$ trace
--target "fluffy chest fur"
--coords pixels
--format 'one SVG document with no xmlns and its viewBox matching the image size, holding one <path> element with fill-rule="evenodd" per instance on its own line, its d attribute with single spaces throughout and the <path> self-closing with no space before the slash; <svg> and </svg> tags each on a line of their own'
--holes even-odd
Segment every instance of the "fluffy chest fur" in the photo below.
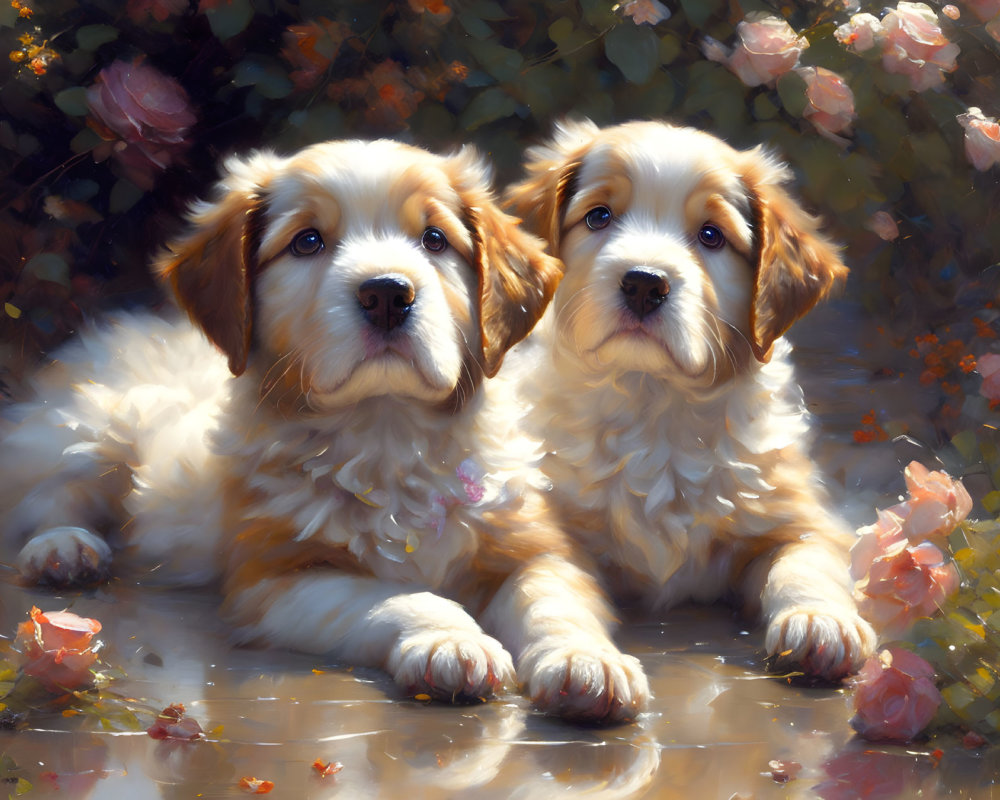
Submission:
<svg viewBox="0 0 1000 800">
<path fill-rule="evenodd" d="M 771 502 L 775 491 L 773 469 L 808 436 L 808 418 L 789 362 L 787 344 L 781 340 L 771 361 L 760 369 L 727 383 L 710 396 L 693 398 L 642 372 L 595 374 L 579 369 L 579 361 L 553 348 L 551 359 L 557 389 L 547 388 L 548 396 L 561 398 L 559 404 L 542 402 L 537 424 L 545 436 L 548 452 L 545 463 L 557 504 L 567 510 L 575 530 L 592 552 L 650 579 L 664 603 L 688 596 L 715 596 L 740 550 L 752 550 L 752 538 L 782 523 L 783 505 Z"/>
<path fill-rule="evenodd" d="M 235 476 L 246 490 L 239 513 L 243 519 L 265 518 L 289 520 L 295 543 L 348 550 L 367 570 L 382 578 L 413 581 L 434 587 L 442 585 L 452 571 L 469 560 L 479 547 L 479 521 L 485 513 L 502 506 L 519 493 L 528 470 L 494 448 L 488 430 L 490 426 L 504 427 L 500 412 L 485 400 L 457 416 L 433 412 L 404 400 L 382 397 L 344 413 L 315 419 L 281 420 L 258 412 L 244 430 L 217 435 L 217 448 L 231 459 Z M 240 417 L 244 398 L 237 398 L 229 415 Z"/>
</svg>

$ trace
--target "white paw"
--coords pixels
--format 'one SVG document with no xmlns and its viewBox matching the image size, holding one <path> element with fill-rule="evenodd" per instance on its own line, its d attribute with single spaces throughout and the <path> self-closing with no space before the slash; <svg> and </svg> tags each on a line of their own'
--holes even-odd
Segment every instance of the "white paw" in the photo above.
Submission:
<svg viewBox="0 0 1000 800">
<path fill-rule="evenodd" d="M 638 659 L 621 653 L 611 645 L 585 641 L 577 642 L 544 640 L 526 650 L 521 660 L 518 676 L 521 684 L 534 705 L 542 711 L 573 720 L 610 724 L 632 720 L 647 707 L 651 694 L 646 676 Z"/>
<path fill-rule="evenodd" d="M 451 702 L 472 702 L 486 700 L 505 684 L 510 684 L 514 673 L 511 657 L 498 641 L 481 632 L 457 631 L 430 629 L 402 635 L 390 654 L 387 667 L 398 685 L 410 695 L 426 694 L 436 699 Z"/>
<path fill-rule="evenodd" d="M 793 607 L 778 613 L 768 626 L 765 643 L 767 654 L 775 660 L 775 665 L 781 668 L 798 667 L 810 676 L 835 681 L 854 673 L 874 651 L 877 638 L 872 628 L 854 609 Z"/>
<path fill-rule="evenodd" d="M 112 557 L 111 549 L 101 537 L 83 528 L 66 526 L 48 529 L 30 539 L 22 548 L 17 559 L 17 565 L 23 577 L 34 583 L 43 583 L 58 586 L 85 585 L 105 580 L 108 576 Z"/>
</svg>

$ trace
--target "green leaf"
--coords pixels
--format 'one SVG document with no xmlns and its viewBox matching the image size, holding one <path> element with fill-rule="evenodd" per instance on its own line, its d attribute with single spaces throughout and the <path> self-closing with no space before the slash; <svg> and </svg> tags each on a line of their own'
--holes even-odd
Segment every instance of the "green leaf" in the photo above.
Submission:
<svg viewBox="0 0 1000 800">
<path fill-rule="evenodd" d="M 80 27 L 76 34 L 76 39 L 79 46 L 83 50 L 91 52 L 97 49 L 104 44 L 113 41 L 119 37 L 119 30 L 112 25 L 95 24 Z"/>
<path fill-rule="evenodd" d="M 514 114 L 517 107 L 515 100 L 498 87 L 491 87 L 478 94 L 470 103 L 460 117 L 461 126 L 467 131 L 473 131 L 485 124 Z"/>
<path fill-rule="evenodd" d="M 669 33 L 661 37 L 659 47 L 659 56 L 661 64 L 670 64 L 678 58 L 681 54 L 684 46 L 678 36 Z"/>
<path fill-rule="evenodd" d="M 523 57 L 515 50 L 491 43 L 486 43 L 477 49 L 477 59 L 490 75 L 502 82 L 513 81 L 517 79 L 523 65 Z"/>
<path fill-rule="evenodd" d="M 659 66 L 659 39 L 649 26 L 638 26 L 630 24 L 617 26 L 607 33 L 604 44 L 607 57 L 622 73 L 629 82 L 640 84 L 647 82 Z"/>
<path fill-rule="evenodd" d="M 253 86 L 259 94 L 268 99 L 282 99 L 291 93 L 293 85 L 282 67 L 275 62 L 260 58 L 247 58 L 236 65 L 233 72 L 233 84 L 237 86 Z"/>
<path fill-rule="evenodd" d="M 69 116 L 86 116 L 89 111 L 89 105 L 87 99 L 87 90 L 83 87 L 73 87 L 58 92 L 53 96 L 53 100 L 57 107 Z"/>
<path fill-rule="evenodd" d="M 122 213 L 130 209 L 143 196 L 143 191 L 129 180 L 125 179 L 119 179 L 114 185 L 111 190 L 109 202 L 109 210 L 113 213 Z"/>
<path fill-rule="evenodd" d="M 786 111 L 796 117 L 801 117 L 808 104 L 805 81 L 795 71 L 790 71 L 779 77 L 776 83 L 777 92 L 782 104 Z"/>
<path fill-rule="evenodd" d="M 479 0 L 478 1 L 462 5 L 469 11 L 482 19 L 493 21 L 511 20 L 511 15 L 498 3 L 493 0 Z"/>
<path fill-rule="evenodd" d="M 18 20 L 19 19 L 17 10 L 13 8 L 9 2 L 0 4 L 0 28 L 5 27 L 14 27 Z"/>
<path fill-rule="evenodd" d="M 703 28 L 715 11 L 719 10 L 721 3 L 716 0 L 680 0 L 680 5 L 683 11 L 691 25 L 697 28 Z"/>
<path fill-rule="evenodd" d="M 214 8 L 209 9 L 204 12 L 213 33 L 218 39 L 224 41 L 242 32 L 249 23 L 255 13 L 250 0 L 229 0 Z"/>
<path fill-rule="evenodd" d="M 91 150 L 105 141 L 94 131 L 90 127 L 85 127 L 74 136 L 70 142 L 70 149 L 75 153 L 83 153 Z"/>
<path fill-rule="evenodd" d="M 494 35 L 493 29 L 480 17 L 474 14 L 467 12 L 463 12 L 458 15 L 459 20 L 469 35 L 478 40 L 486 40 Z"/>
<path fill-rule="evenodd" d="M 43 252 L 36 255 L 29 260 L 23 269 L 25 273 L 32 275 L 38 279 L 69 286 L 69 265 L 63 257 L 56 253 Z"/>
</svg>

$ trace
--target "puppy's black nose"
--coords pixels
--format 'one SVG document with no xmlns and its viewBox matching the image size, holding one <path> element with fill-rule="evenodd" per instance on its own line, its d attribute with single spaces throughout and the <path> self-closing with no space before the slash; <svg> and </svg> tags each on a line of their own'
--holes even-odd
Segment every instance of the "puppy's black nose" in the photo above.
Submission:
<svg viewBox="0 0 1000 800">
<path fill-rule="evenodd" d="M 626 272 L 621 281 L 620 286 L 627 308 L 635 314 L 640 319 L 653 312 L 663 303 L 670 291 L 670 286 L 665 273 L 658 270 L 646 268 L 634 268 Z"/>
<path fill-rule="evenodd" d="M 367 321 L 374 326 L 386 331 L 392 330 L 402 325 L 410 311 L 415 299 L 416 292 L 411 280 L 399 275 L 386 275 L 365 280 L 359 287 L 357 293 L 358 302 Z"/>
</svg>

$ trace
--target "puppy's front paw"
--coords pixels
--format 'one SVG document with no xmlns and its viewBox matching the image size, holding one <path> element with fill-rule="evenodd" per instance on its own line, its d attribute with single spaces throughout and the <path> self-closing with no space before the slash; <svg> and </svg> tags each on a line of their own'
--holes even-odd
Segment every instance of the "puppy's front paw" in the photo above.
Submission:
<svg viewBox="0 0 1000 800">
<path fill-rule="evenodd" d="M 519 680 L 534 705 L 541 710 L 571 720 L 604 724 L 614 724 L 632 720 L 647 707 L 651 694 L 646 676 L 638 659 L 621 653 L 610 644 L 566 641 L 560 642 L 544 641 L 527 649 L 519 666 Z"/>
<path fill-rule="evenodd" d="M 512 683 L 513 667 L 511 657 L 498 641 L 481 632 L 453 632 L 431 629 L 402 636 L 391 653 L 387 667 L 398 685 L 411 695 L 426 694 L 436 699 L 448 702 L 473 702 L 488 699 L 506 683 Z"/>
<path fill-rule="evenodd" d="M 875 650 L 876 636 L 871 626 L 851 608 L 818 608 L 796 607 L 783 611 L 775 616 L 768 627 L 765 644 L 768 653 L 777 668 L 799 667 L 809 676 L 831 681 L 837 681 L 857 671 L 863 663 Z"/>
<path fill-rule="evenodd" d="M 99 536 L 84 528 L 66 526 L 49 529 L 29 540 L 20 551 L 17 560 L 17 565 L 23 577 L 33 583 L 59 587 L 87 585 L 105 581 L 109 576 L 112 553 L 107 543 Z"/>
</svg>

